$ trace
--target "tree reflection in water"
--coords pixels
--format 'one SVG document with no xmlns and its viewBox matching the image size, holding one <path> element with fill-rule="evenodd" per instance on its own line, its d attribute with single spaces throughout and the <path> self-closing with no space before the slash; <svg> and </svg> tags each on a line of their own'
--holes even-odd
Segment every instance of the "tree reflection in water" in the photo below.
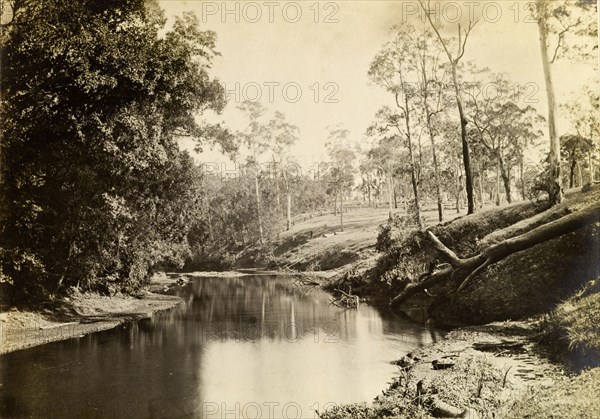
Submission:
<svg viewBox="0 0 600 419">
<path fill-rule="evenodd" d="M 329 304 L 329 296 L 318 289 L 299 287 L 286 277 L 247 276 L 227 278 L 197 278 L 175 291 L 186 303 L 177 309 L 109 331 L 17 352 L 2 357 L 3 417 L 7 409 L 35 417 L 155 417 L 191 415 L 197 417 L 239 416 L 244 412 L 251 416 L 283 415 L 282 409 L 289 408 L 288 415 L 295 418 L 295 409 L 301 409 L 303 417 L 314 417 L 311 409 L 322 408 L 327 403 L 342 403 L 371 400 L 382 390 L 397 370 L 390 362 L 438 337 L 438 332 L 393 315 L 386 310 L 362 304 L 359 310 L 342 310 Z"/>
</svg>

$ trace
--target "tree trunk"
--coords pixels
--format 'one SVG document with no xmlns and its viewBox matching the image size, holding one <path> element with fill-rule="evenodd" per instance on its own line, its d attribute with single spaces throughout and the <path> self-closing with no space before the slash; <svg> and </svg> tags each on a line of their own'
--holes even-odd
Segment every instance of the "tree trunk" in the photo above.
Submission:
<svg viewBox="0 0 600 419">
<path fill-rule="evenodd" d="M 485 172 L 480 166 L 479 175 L 479 186 L 480 204 L 480 208 L 483 208 L 485 204 L 485 196 L 483 186 L 483 180 L 484 172 Z"/>
<path fill-rule="evenodd" d="M 290 230 L 292 222 L 291 215 L 291 211 L 292 199 L 291 194 L 288 187 L 288 189 L 286 192 L 287 209 L 286 213 L 287 217 L 287 226 L 286 230 Z"/>
<path fill-rule="evenodd" d="M 428 108 L 426 105 L 427 119 L 428 128 L 432 150 L 432 154 L 434 170 L 434 178 L 436 190 L 437 203 L 438 213 L 438 218 L 439 222 L 443 222 L 443 204 L 441 190 L 441 183 L 439 173 L 435 140 L 432 130 L 431 116 L 429 113 Z"/>
<path fill-rule="evenodd" d="M 371 180 L 370 175 L 371 174 L 367 173 L 367 186 L 368 202 L 368 206 L 371 207 L 372 203 L 372 198 L 371 193 L 372 195 L 371 188 Z"/>
<path fill-rule="evenodd" d="M 592 184 L 594 183 L 594 170 L 592 158 L 592 151 L 588 152 L 588 157 L 589 175 L 589 183 Z"/>
<path fill-rule="evenodd" d="M 282 213 L 280 198 L 280 191 L 278 179 L 277 164 L 276 165 L 275 155 L 272 156 L 273 168 L 273 177 L 275 184 L 277 210 L 278 218 Z"/>
<path fill-rule="evenodd" d="M 462 56 L 466 42 L 468 35 L 468 31 L 465 35 L 464 42 L 461 47 L 460 30 L 460 24 L 459 27 L 459 55 L 454 59 L 448 49 L 440 33 L 434 24 L 431 15 L 431 9 L 427 10 L 423 2 L 419 1 L 421 7 L 425 13 L 432 28 L 435 32 L 446 53 L 451 69 L 456 101 L 460 119 L 461 137 L 463 161 L 465 172 L 466 187 L 468 207 L 467 215 L 471 214 L 475 212 L 474 204 L 474 200 L 472 176 L 469 148 L 467 138 L 467 129 L 466 131 L 467 120 L 465 116 L 462 98 L 456 70 Z M 460 53 L 461 48 L 463 52 Z"/>
<path fill-rule="evenodd" d="M 462 291 L 468 286 L 473 278 L 489 266 L 500 261 L 510 255 L 527 249 L 541 243 L 575 231 L 588 225 L 600 221 L 600 202 L 593 203 L 593 205 L 538 227 L 518 236 L 510 238 L 488 247 L 477 255 L 464 259 L 459 258 L 454 252 L 441 243 L 434 234 L 428 231 L 429 237 L 436 249 L 448 262 L 449 266 L 426 275 L 424 279 L 419 282 L 409 284 L 403 291 L 392 299 L 390 303 L 390 307 L 396 307 L 412 295 L 446 279 L 457 278 L 462 281 L 457 291 Z"/>
<path fill-rule="evenodd" d="M 441 193 L 441 186 L 437 156 L 435 138 L 432 121 L 432 115 L 429 108 L 428 98 L 429 96 L 429 82 L 426 70 L 426 60 L 425 55 L 423 53 L 421 65 L 421 74 L 423 87 L 422 90 L 423 105 L 426 116 L 426 122 L 432 148 L 432 155 L 434 170 L 434 178 L 436 190 L 438 213 L 438 218 L 439 222 L 443 222 L 443 203 Z"/>
<path fill-rule="evenodd" d="M 388 219 L 391 220 L 393 215 L 392 192 L 392 177 L 390 174 L 388 177 L 388 202 L 389 212 Z"/>
<path fill-rule="evenodd" d="M 259 169 L 258 164 L 256 160 L 256 153 L 254 150 L 255 166 L 255 190 L 257 210 L 257 217 L 259 232 L 259 238 L 260 244 L 263 244 L 264 240 L 263 234 L 263 230 L 261 212 L 260 188 L 259 185 Z"/>
<path fill-rule="evenodd" d="M 550 142 L 549 169 L 549 200 L 552 205 L 559 204 L 562 200 L 562 183 L 560 161 L 560 142 L 556 132 L 555 111 L 556 107 L 550 63 L 548 53 L 548 35 L 547 16 L 548 12 L 547 8 L 548 2 L 544 0 L 537 0 L 538 26 L 540 38 L 540 42 L 541 54 L 546 90 L 548 106 L 548 122 Z"/>
<path fill-rule="evenodd" d="M 500 166 L 499 162 L 497 162 L 496 167 L 496 189 L 495 200 L 496 206 L 500 206 Z"/>
<path fill-rule="evenodd" d="M 467 215 L 475 213 L 474 203 L 472 175 L 469 146 L 467 139 L 467 132 L 466 128 L 467 124 L 467 120 L 464 114 L 462 99 L 456 73 L 456 64 L 452 64 L 452 69 L 453 81 L 455 89 L 456 100 L 459 113 L 460 120 L 463 161 L 465 171 L 465 175 L 467 199 Z"/>
<path fill-rule="evenodd" d="M 456 178 L 456 210 L 457 214 L 460 213 L 461 207 L 461 192 L 462 188 L 461 183 L 460 166 L 458 169 L 457 167 Z"/>
<path fill-rule="evenodd" d="M 344 231 L 343 220 L 343 193 L 344 192 L 340 191 L 340 224 L 342 233 Z"/>
<path fill-rule="evenodd" d="M 286 200 L 286 230 L 289 231 L 291 227 L 292 222 L 291 215 L 291 207 L 292 203 L 290 186 L 287 172 L 285 169 L 282 171 L 283 175 L 285 184 Z"/>
<path fill-rule="evenodd" d="M 505 191 L 506 198 L 508 203 L 512 203 L 511 187 L 510 182 L 510 176 L 508 172 L 505 167 L 503 159 L 499 156 L 498 160 L 500 171 L 500 173 Z"/>
<path fill-rule="evenodd" d="M 520 176 L 521 190 L 522 198 L 525 202 L 526 198 L 526 191 L 524 175 L 524 161 L 523 156 L 521 156 L 520 163 Z"/>
<path fill-rule="evenodd" d="M 410 126 L 410 119 L 408 97 L 405 93 L 404 97 L 405 107 L 406 136 L 408 141 L 409 155 L 410 164 L 411 172 L 411 181 L 413 190 L 414 198 L 414 207 L 417 225 L 421 230 L 423 226 L 420 213 L 420 206 L 418 184 L 412 142 Z"/>
<path fill-rule="evenodd" d="M 573 158 L 572 158 L 570 167 L 569 178 L 569 188 L 573 188 L 574 186 L 574 178 L 576 165 L 577 163 L 575 159 Z"/>
</svg>

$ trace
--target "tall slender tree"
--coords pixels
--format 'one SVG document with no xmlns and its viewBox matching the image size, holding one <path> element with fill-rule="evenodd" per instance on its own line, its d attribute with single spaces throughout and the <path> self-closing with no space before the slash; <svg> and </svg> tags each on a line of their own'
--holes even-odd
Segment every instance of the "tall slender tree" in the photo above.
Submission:
<svg viewBox="0 0 600 419">
<path fill-rule="evenodd" d="M 430 4 L 430 0 L 427 1 L 427 5 L 424 4 L 423 0 L 419 0 L 420 5 L 425 14 L 443 49 L 446 54 L 450 68 L 455 97 L 460 120 L 460 125 L 462 152 L 468 206 L 467 213 L 472 214 L 475 210 L 474 204 L 473 181 L 471 162 L 467 132 L 467 120 L 465 114 L 461 88 L 459 81 L 458 71 L 459 65 L 465 53 L 467 42 L 470 34 L 478 21 L 469 20 L 466 28 L 462 29 L 461 24 L 458 24 L 457 32 L 458 36 L 457 48 L 455 53 L 450 52 L 450 42 L 441 35 L 440 30 L 434 22 L 432 17 L 433 11 Z"/>
</svg>

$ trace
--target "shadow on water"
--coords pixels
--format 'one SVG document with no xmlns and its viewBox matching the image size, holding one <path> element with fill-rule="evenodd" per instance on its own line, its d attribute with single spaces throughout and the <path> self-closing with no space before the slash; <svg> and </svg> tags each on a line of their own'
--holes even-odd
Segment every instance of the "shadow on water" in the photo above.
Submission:
<svg viewBox="0 0 600 419">
<path fill-rule="evenodd" d="M 364 304 L 357 310 L 342 310 L 329 304 L 329 296 L 318 289 L 296 286 L 286 277 L 245 276 L 228 278 L 199 278 L 171 292 L 184 298 L 185 305 L 170 311 L 111 330 L 0 356 L 2 371 L 0 393 L 2 417 L 86 417 L 207 417 L 315 417 L 314 410 L 322 410 L 333 404 L 372 400 L 382 390 L 398 369 L 389 363 L 412 350 L 427 344 L 441 335 L 433 329 L 394 315 L 385 308 L 377 308 Z"/>
</svg>

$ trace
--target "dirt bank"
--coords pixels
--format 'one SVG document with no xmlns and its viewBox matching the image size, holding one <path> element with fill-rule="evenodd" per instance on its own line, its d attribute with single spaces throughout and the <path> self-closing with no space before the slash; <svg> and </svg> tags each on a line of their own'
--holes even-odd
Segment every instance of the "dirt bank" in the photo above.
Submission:
<svg viewBox="0 0 600 419">
<path fill-rule="evenodd" d="M 180 298 L 147 291 L 137 297 L 117 295 L 112 297 L 93 294 L 74 293 L 69 297 L 48 307 L 35 310 L 24 310 L 13 307 L 0 313 L 0 354 L 11 352 L 51 342 L 73 338 L 96 332 L 113 328 L 125 322 L 150 317 L 155 313 L 173 308 L 183 302 Z M 153 285 L 153 289 L 160 289 L 174 282 L 174 279 L 162 276 Z"/>
</svg>

